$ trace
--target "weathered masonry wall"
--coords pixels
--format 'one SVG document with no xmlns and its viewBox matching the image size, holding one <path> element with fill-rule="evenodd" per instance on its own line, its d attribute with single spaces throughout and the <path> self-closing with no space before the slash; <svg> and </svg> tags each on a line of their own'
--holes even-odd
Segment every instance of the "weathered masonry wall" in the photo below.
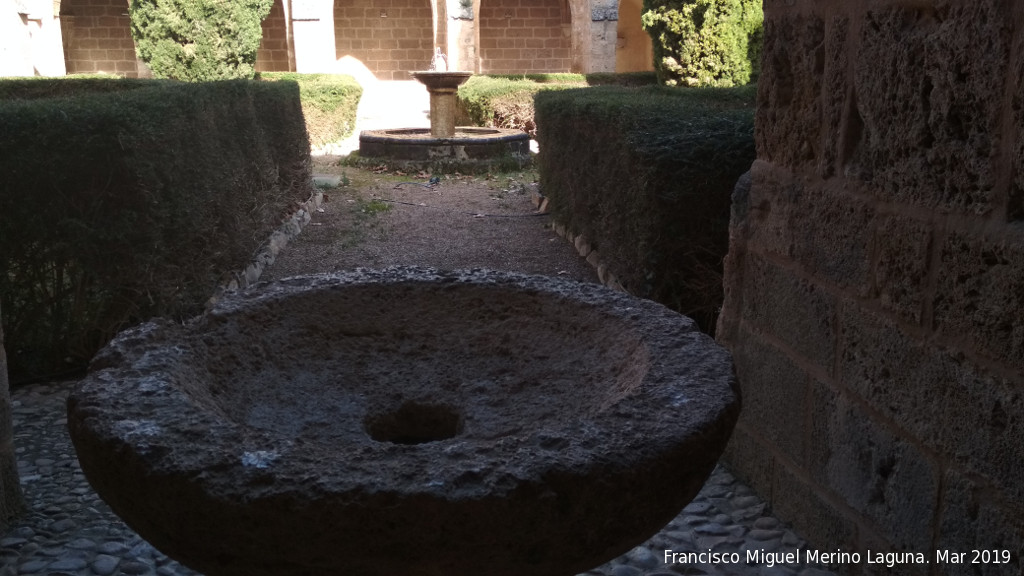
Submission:
<svg viewBox="0 0 1024 576">
<path fill-rule="evenodd" d="M 434 51 L 432 6 L 430 0 L 336 0 L 334 6 L 336 57 L 352 56 L 364 63 L 379 80 L 410 80 L 409 71 L 424 70 L 429 67 Z"/>
<path fill-rule="evenodd" d="M 562 0 L 483 0 L 480 9 L 480 73 L 568 72 L 571 65 L 570 17 L 568 5 Z"/>
<path fill-rule="evenodd" d="M 726 302 L 719 326 L 719 339 L 733 350 L 745 409 L 726 460 L 822 550 L 923 552 L 930 565 L 896 567 L 896 574 L 1021 574 L 1024 545 L 1024 3 L 1007 0 L 765 0 L 765 44 L 757 117 L 758 157 L 747 196 L 738 186 L 726 270 Z M 1010 550 L 1011 564 L 936 564 L 935 550 Z M 833 567 L 850 574 L 876 573 L 864 563 Z"/>
<path fill-rule="evenodd" d="M 62 0 L 60 12 L 66 67 L 68 74 L 101 72 L 133 77 L 138 75 L 134 42 L 131 36 L 127 1 L 123 0 Z"/>
<path fill-rule="evenodd" d="M 282 1 L 278 0 L 274 2 L 268 15 L 261 23 L 262 31 L 262 37 L 257 53 L 255 67 L 257 71 L 264 72 L 290 71 L 292 66 L 289 51 L 288 25 Z"/>
</svg>

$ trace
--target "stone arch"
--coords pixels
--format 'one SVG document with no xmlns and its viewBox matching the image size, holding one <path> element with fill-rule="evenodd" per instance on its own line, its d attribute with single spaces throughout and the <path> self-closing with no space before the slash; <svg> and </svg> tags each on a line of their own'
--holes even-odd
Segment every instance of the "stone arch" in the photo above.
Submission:
<svg viewBox="0 0 1024 576">
<path fill-rule="evenodd" d="M 567 0 L 481 0 L 479 8 L 479 72 L 484 73 L 523 73 L 568 72 L 572 65 L 571 14 Z"/>
<path fill-rule="evenodd" d="M 643 10 L 643 0 L 618 0 L 618 15 L 615 57 L 615 72 L 650 71 L 654 70 L 653 61 L 653 44 L 650 35 L 642 28 L 641 17 Z"/>
<path fill-rule="evenodd" d="M 347 56 L 359 60 L 380 80 L 408 80 L 410 71 L 426 69 L 430 64 L 434 50 L 434 18 L 432 2 L 428 0 L 335 0 L 334 11 L 336 60 Z"/>
<path fill-rule="evenodd" d="M 93 73 L 104 72 L 132 77 L 139 76 L 134 41 L 131 35 L 127 4 L 125 0 L 62 0 L 60 7 L 60 21 L 67 74 Z"/>
</svg>

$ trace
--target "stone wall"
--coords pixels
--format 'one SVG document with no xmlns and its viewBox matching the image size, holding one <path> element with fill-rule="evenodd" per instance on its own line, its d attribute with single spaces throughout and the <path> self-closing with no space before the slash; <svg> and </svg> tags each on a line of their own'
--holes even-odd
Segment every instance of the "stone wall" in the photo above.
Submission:
<svg viewBox="0 0 1024 576">
<path fill-rule="evenodd" d="M 428 69 L 434 53 L 433 32 L 433 14 L 430 0 L 336 0 L 334 6 L 336 59 L 351 56 L 359 60 L 381 80 L 410 80 L 409 71 Z"/>
<path fill-rule="evenodd" d="M 641 16 L 643 11 L 642 0 L 620 0 L 618 7 L 618 15 L 615 57 L 615 72 L 654 71 L 653 46 L 651 37 L 642 27 Z"/>
<path fill-rule="evenodd" d="M 131 36 L 127 0 L 62 0 L 60 14 L 63 35 L 66 67 L 69 74 L 103 72 L 132 77 L 138 76 L 134 42 Z"/>
<path fill-rule="evenodd" d="M 283 0 L 275 0 L 268 15 L 261 24 L 263 33 L 257 53 L 255 68 L 258 72 L 290 71 L 293 67 L 290 61 L 288 32 L 283 4 Z"/>
<path fill-rule="evenodd" d="M 563 0 L 482 0 L 479 16 L 480 38 L 480 73 L 514 73 L 569 72 L 571 64 L 570 16 L 568 6 Z"/>
<path fill-rule="evenodd" d="M 737 187 L 726 273 L 726 300 L 717 337 L 733 351 L 745 409 L 727 454 L 727 461 L 821 550 L 899 550 L 924 553 L 932 565 L 898 567 L 897 574 L 1020 574 L 1024 549 L 1024 170 L 1024 4 L 1004 0 L 889 0 L 765 0 L 765 45 L 757 115 L 758 160 L 752 167 L 750 188 Z M 935 549 L 968 552 L 974 549 L 1011 550 L 1012 563 L 983 566 L 936 563 Z M 837 566 L 844 573 L 874 572 L 863 564 Z"/>
<path fill-rule="evenodd" d="M 62 44 L 60 20 L 58 16 L 60 1 L 20 0 L 5 2 L 0 9 L 0 76 L 60 76 L 66 73 Z"/>
</svg>

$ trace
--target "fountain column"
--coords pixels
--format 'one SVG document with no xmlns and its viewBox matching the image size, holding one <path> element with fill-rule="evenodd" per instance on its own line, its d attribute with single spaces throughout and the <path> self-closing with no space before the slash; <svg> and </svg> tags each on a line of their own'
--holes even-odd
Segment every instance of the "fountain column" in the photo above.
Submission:
<svg viewBox="0 0 1024 576">
<path fill-rule="evenodd" d="M 428 71 L 424 72 L 412 72 L 413 77 L 426 86 L 430 96 L 430 110 L 431 136 L 438 138 L 452 138 L 455 134 L 456 95 L 458 86 L 465 82 L 473 74 L 469 72 L 447 72 Z"/>
</svg>

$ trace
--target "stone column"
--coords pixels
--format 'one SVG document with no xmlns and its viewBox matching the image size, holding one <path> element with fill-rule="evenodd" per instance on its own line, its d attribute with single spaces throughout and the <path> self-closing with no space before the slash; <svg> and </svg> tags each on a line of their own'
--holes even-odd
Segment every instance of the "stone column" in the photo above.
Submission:
<svg viewBox="0 0 1024 576">
<path fill-rule="evenodd" d="M 2 323 L 0 323 L 0 531 L 6 528 L 10 521 L 22 511 L 24 507 L 17 470 L 17 466 L 13 443 L 13 429 L 6 359 L 3 343 L 3 334 Z"/>
<path fill-rule="evenodd" d="M 466 0 L 449 0 L 447 34 L 447 45 L 448 69 L 454 71 L 461 70 L 465 71 L 480 72 L 477 60 L 477 34 L 474 19 L 473 2 Z"/>
<path fill-rule="evenodd" d="M 437 138 L 452 138 L 455 134 L 456 88 L 445 87 L 439 88 L 427 88 L 430 95 L 430 107 L 431 135 Z"/>
<path fill-rule="evenodd" d="M 295 71 L 302 73 L 334 73 L 336 57 L 334 10 L 332 0 L 291 0 L 291 18 L 292 38 L 294 45 Z"/>
</svg>

